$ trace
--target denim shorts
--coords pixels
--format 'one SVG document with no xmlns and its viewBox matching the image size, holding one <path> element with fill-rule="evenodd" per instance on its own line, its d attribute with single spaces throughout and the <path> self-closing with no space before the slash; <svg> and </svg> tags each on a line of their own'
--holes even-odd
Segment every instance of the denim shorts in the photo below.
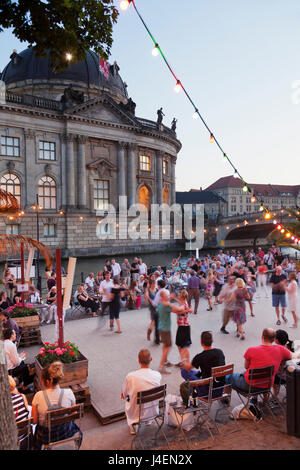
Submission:
<svg viewBox="0 0 300 470">
<path fill-rule="evenodd" d="M 286 295 L 284 294 L 272 294 L 272 305 L 273 307 L 277 307 L 281 306 L 282 307 L 286 307 Z"/>
</svg>

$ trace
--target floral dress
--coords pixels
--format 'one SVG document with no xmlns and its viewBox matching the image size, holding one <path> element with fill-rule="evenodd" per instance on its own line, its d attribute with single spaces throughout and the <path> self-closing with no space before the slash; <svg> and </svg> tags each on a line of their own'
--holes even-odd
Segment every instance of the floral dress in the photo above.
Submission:
<svg viewBox="0 0 300 470">
<path fill-rule="evenodd" d="M 205 293 L 205 297 L 207 298 L 211 298 L 213 294 L 214 283 L 214 279 L 211 280 L 207 282 L 209 283 L 206 284 Z"/>
<path fill-rule="evenodd" d="M 240 324 L 242 324 L 246 322 L 246 310 L 245 299 L 247 298 L 248 290 L 245 288 L 237 288 L 236 292 L 235 305 L 234 313 L 232 319 L 235 323 Z"/>
</svg>

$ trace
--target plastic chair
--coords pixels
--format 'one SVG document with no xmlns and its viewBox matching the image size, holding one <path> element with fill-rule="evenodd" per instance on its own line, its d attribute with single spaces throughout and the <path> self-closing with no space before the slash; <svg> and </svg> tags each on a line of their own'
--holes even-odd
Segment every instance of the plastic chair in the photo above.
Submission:
<svg viewBox="0 0 300 470">
<path fill-rule="evenodd" d="M 137 404 L 139 407 L 139 416 L 138 423 L 135 423 L 138 427 L 137 431 L 132 441 L 131 446 L 131 450 L 137 439 L 140 443 L 143 450 L 144 448 L 143 441 L 139 436 L 142 425 L 146 424 L 148 422 L 154 420 L 158 428 L 154 438 L 154 443 L 156 444 L 157 437 L 160 430 L 166 441 L 169 449 L 169 443 L 166 435 L 162 428 L 164 423 L 165 415 L 165 401 L 167 385 L 166 384 L 161 386 L 153 388 L 149 390 L 138 392 L 137 397 Z M 145 409 L 143 405 L 147 404 L 148 405 L 152 403 L 153 405 L 153 416 L 142 417 Z"/>
</svg>

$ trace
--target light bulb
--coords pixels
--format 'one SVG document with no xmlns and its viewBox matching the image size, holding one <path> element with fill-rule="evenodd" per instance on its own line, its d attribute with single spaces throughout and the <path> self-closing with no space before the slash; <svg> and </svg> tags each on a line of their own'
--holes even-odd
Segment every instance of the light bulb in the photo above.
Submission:
<svg viewBox="0 0 300 470">
<path fill-rule="evenodd" d="M 194 115 L 193 113 L 193 118 L 196 119 L 198 119 L 199 115 L 198 114 L 198 110 L 195 110 Z"/>
<path fill-rule="evenodd" d="M 124 11 L 128 9 L 126 8 L 128 8 L 130 3 L 129 0 L 122 0 L 120 3 L 120 9 Z"/>
<path fill-rule="evenodd" d="M 224 152 L 223 156 L 223 160 L 224 162 L 227 161 L 228 158 L 226 154 Z"/>
<path fill-rule="evenodd" d="M 174 90 L 177 94 L 178 93 L 181 91 L 181 84 L 179 80 L 177 80 L 177 82 L 174 88 Z"/>
<path fill-rule="evenodd" d="M 290 238 L 291 236 L 290 232 L 289 234 L 288 232 L 286 235 L 286 238 Z"/>
<path fill-rule="evenodd" d="M 276 225 L 277 224 L 277 220 L 274 220 L 273 223 L 274 224 Z"/>
<path fill-rule="evenodd" d="M 259 210 L 262 211 L 264 210 L 264 208 L 262 204 L 261 205 Z"/>
<path fill-rule="evenodd" d="M 214 137 L 212 133 L 210 135 L 210 143 L 213 143 L 214 141 Z"/>
<path fill-rule="evenodd" d="M 238 178 L 238 174 L 236 169 L 233 175 L 235 178 Z"/>
<path fill-rule="evenodd" d="M 69 63 L 72 59 L 72 54 L 70 53 L 66 53 L 66 58 L 68 62 L 69 60 Z"/>
<path fill-rule="evenodd" d="M 243 188 L 243 192 L 247 192 L 248 190 L 248 189 L 247 185 L 244 185 Z"/>
<path fill-rule="evenodd" d="M 256 199 L 254 195 L 252 198 L 251 196 L 251 203 L 255 203 L 256 201 Z"/>
<path fill-rule="evenodd" d="M 281 233 L 284 233 L 286 231 L 283 229 L 281 229 Z"/>
<path fill-rule="evenodd" d="M 156 57 L 159 53 L 158 44 L 155 44 L 155 46 L 152 50 L 152 55 Z"/>
<path fill-rule="evenodd" d="M 269 212 L 265 214 L 264 218 L 268 220 L 269 219 L 271 218 L 271 214 Z"/>
</svg>

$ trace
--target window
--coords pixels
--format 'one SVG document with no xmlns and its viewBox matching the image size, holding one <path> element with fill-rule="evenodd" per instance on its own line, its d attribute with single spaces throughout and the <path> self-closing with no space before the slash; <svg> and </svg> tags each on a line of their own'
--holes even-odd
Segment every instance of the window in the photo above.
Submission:
<svg viewBox="0 0 300 470">
<path fill-rule="evenodd" d="M 231 207 L 231 212 L 236 212 L 236 207 L 237 206 L 233 205 Z"/>
<path fill-rule="evenodd" d="M 55 237 L 56 233 L 56 228 L 55 224 L 44 224 L 44 237 Z"/>
<path fill-rule="evenodd" d="M 168 162 L 165 160 L 163 160 L 163 173 L 164 175 L 168 175 Z"/>
<path fill-rule="evenodd" d="M 149 156 L 141 155 L 140 156 L 140 170 L 145 171 L 151 171 L 151 160 Z"/>
<path fill-rule="evenodd" d="M 42 207 L 44 209 L 56 209 L 56 184 L 54 180 L 50 177 L 48 176 L 44 176 L 39 180 L 38 189 L 39 203 Z"/>
<path fill-rule="evenodd" d="M 94 209 L 97 210 L 106 210 L 108 209 L 109 201 L 109 182 L 105 180 L 94 180 Z"/>
<path fill-rule="evenodd" d="M 17 224 L 11 224 L 6 226 L 6 234 L 9 235 L 19 235 L 19 225 Z"/>
<path fill-rule="evenodd" d="M 48 160 L 56 160 L 56 145 L 54 142 L 40 141 L 39 144 L 39 159 Z"/>
<path fill-rule="evenodd" d="M 236 203 L 236 197 L 232 197 L 231 200 L 232 203 Z"/>
<path fill-rule="evenodd" d="M 14 195 L 20 204 L 21 189 L 20 180 L 16 175 L 12 174 L 8 173 L 10 174 L 6 174 L 1 177 L 1 181 L 0 188 Z"/>
<path fill-rule="evenodd" d="M 19 157 L 20 155 L 20 139 L 18 138 L 3 136 L 1 136 L 1 155 Z"/>
<path fill-rule="evenodd" d="M 150 208 L 150 192 L 148 188 L 144 185 L 139 189 L 139 204 L 140 204 L 144 205 L 147 209 L 149 212 Z"/>
</svg>

